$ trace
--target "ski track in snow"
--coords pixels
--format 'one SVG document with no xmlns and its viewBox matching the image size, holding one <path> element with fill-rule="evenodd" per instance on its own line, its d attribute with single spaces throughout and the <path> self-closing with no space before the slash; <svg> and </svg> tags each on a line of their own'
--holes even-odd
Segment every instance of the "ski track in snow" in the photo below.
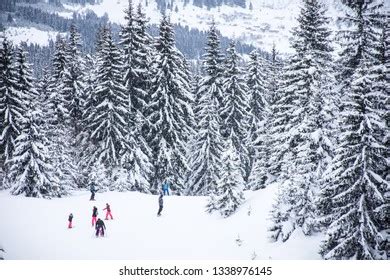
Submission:
<svg viewBox="0 0 390 280">
<path fill-rule="evenodd" d="M 72 196 L 50 200 L 10 196 L 7 191 L 0 192 L 0 218 L 1 222 L 0 241 L 6 251 L 5 259 L 110 259 L 165 260 L 170 259 L 191 260 L 214 259 L 233 260 L 250 260 L 254 251 L 259 259 L 320 259 L 318 252 L 321 236 L 307 237 L 297 230 L 286 243 L 279 242 L 273 243 L 268 240 L 269 214 L 276 189 L 276 185 L 270 185 L 267 189 L 245 193 L 247 200 L 235 214 L 225 220 L 217 214 L 210 215 L 205 212 L 206 197 L 196 197 L 174 196 L 164 197 L 164 207 L 161 218 L 156 216 L 158 208 L 158 196 L 132 192 L 124 193 L 115 192 L 97 193 L 95 201 L 89 201 L 90 193 L 85 191 L 75 192 Z M 105 202 L 110 203 L 114 220 L 105 221 L 108 235 L 104 238 L 96 238 L 91 224 L 92 206 L 97 205 L 100 218 L 105 219 Z M 73 229 L 67 229 L 67 218 L 70 213 L 74 214 Z M 239 247 L 235 241 L 238 235 L 243 242 Z M 251 207 L 251 215 L 248 216 L 248 207 Z"/>
</svg>

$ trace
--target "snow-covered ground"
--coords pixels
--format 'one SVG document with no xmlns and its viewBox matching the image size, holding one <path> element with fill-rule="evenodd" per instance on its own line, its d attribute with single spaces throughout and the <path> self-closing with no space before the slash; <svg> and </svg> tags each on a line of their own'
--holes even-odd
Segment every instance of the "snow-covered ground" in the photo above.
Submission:
<svg viewBox="0 0 390 280">
<path fill-rule="evenodd" d="M 38 44 L 42 46 L 45 46 L 49 44 L 49 40 L 51 40 L 55 41 L 56 37 L 59 33 L 60 32 L 50 31 L 45 31 L 38 29 L 34 27 L 8 27 L 5 33 L 7 37 L 11 39 L 14 43 L 15 44 L 19 44 L 22 42 L 30 43 L 34 44 Z M 64 35 L 63 33 L 60 34 Z"/>
<path fill-rule="evenodd" d="M 0 242 L 6 250 L 5 259 L 130 259 L 145 260 L 180 259 L 184 260 L 195 259 L 231 259 L 250 260 L 255 252 L 257 259 L 320 259 L 318 252 L 321 236 L 306 237 L 297 230 L 286 243 L 273 243 L 268 240 L 269 213 L 275 193 L 275 186 L 271 185 L 267 189 L 245 193 L 247 200 L 237 213 L 225 220 L 216 214 L 210 215 L 205 212 L 206 197 L 184 197 L 172 196 L 164 198 L 164 209 L 161 217 L 157 217 L 158 197 L 134 192 L 122 193 L 116 192 L 98 193 L 94 202 L 89 201 L 89 192 L 77 192 L 68 197 L 50 200 L 11 196 L 5 191 L 0 192 Z M 104 218 L 103 208 L 107 202 L 111 205 L 114 220 L 105 221 L 107 229 L 107 238 L 96 238 L 91 223 L 92 206 L 96 205 L 99 210 L 99 217 Z M 74 229 L 67 229 L 67 217 L 72 212 L 74 216 Z M 236 240 L 239 236 L 243 244 L 239 247 Z M 248 216 L 248 209 L 252 210 Z"/>
</svg>

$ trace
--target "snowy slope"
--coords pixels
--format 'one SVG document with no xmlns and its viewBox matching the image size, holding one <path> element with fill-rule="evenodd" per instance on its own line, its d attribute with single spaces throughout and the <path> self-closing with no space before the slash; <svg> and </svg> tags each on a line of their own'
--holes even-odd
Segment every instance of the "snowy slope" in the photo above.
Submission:
<svg viewBox="0 0 390 280">
<path fill-rule="evenodd" d="M 0 241 L 6 249 L 6 259 L 175 259 L 251 259 L 254 251 L 259 259 L 319 259 L 317 252 L 321 236 L 305 237 L 296 232 L 287 243 L 270 243 L 267 237 L 268 215 L 273 198 L 275 186 L 271 186 L 267 189 L 246 193 L 247 201 L 237 213 L 230 218 L 224 219 L 216 215 L 210 215 L 204 212 L 206 201 L 206 197 L 165 197 L 163 215 L 157 218 L 157 196 L 134 193 L 98 193 L 95 202 L 89 202 L 89 192 L 79 192 L 70 197 L 49 200 L 10 196 L 7 192 L 0 192 L 0 218 L 1 222 Z M 108 237 L 96 239 L 90 223 L 93 204 L 98 207 L 100 218 L 104 214 L 102 210 L 106 202 L 110 203 L 114 219 L 106 222 Z M 67 229 L 67 217 L 71 211 L 74 216 L 74 229 Z M 239 234 L 243 246 L 237 246 L 236 240 Z M 248 216 L 249 206 L 252 214 Z"/>
<path fill-rule="evenodd" d="M 174 7 L 178 6 L 178 11 L 167 11 L 173 22 L 192 28 L 196 28 L 202 30 L 207 30 L 211 21 L 214 19 L 218 28 L 224 36 L 238 40 L 244 43 L 252 44 L 257 47 L 270 51 L 274 43 L 279 51 L 283 53 L 289 53 L 291 50 L 289 43 L 292 28 L 297 25 L 296 19 L 300 10 L 301 0 L 247 0 L 247 6 L 246 8 L 223 5 L 209 10 L 205 7 L 201 8 L 193 5 L 191 0 L 189 4 L 184 5 L 184 0 L 174 0 Z M 100 5 L 88 5 L 84 7 L 71 5 L 65 5 L 67 9 L 81 13 L 85 10 L 90 9 L 100 16 L 107 13 L 111 21 L 118 23 L 124 23 L 123 12 L 127 5 L 128 0 L 104 0 Z M 329 16 L 332 20 L 331 27 L 335 28 L 335 21 L 342 8 L 339 1 L 335 0 L 324 0 L 325 5 L 329 8 Z M 151 23 L 158 23 L 161 15 L 154 0 L 149 0 L 148 5 L 145 9 L 146 13 L 150 19 Z M 136 5 L 140 1 L 144 6 L 145 0 L 132 0 Z M 253 10 L 248 8 L 250 2 L 252 2 Z"/>
<path fill-rule="evenodd" d="M 279 52 L 284 53 L 288 53 L 292 51 L 289 43 L 292 28 L 297 24 L 296 18 L 300 11 L 301 0 L 247 0 L 247 6 L 246 8 L 223 5 L 209 10 L 205 7 L 202 8 L 192 5 L 192 0 L 186 5 L 184 5 L 184 0 L 174 0 L 173 11 L 167 10 L 173 22 L 192 28 L 196 28 L 202 30 L 207 30 L 211 21 L 214 19 L 218 28 L 224 36 L 270 51 L 274 42 Z M 124 23 L 124 10 L 127 6 L 128 0 L 102 0 L 101 4 L 84 6 L 69 4 L 64 4 L 65 10 L 61 12 L 56 12 L 61 16 L 70 18 L 74 11 L 81 14 L 89 10 L 93 10 L 97 15 L 102 16 L 107 13 L 111 21 L 117 23 Z M 145 0 L 137 0 L 133 0 L 134 5 L 138 5 L 139 1 L 143 4 L 146 13 L 149 18 L 151 23 L 158 24 L 161 16 L 155 0 L 148 0 L 148 5 L 145 7 Z M 325 4 L 329 7 L 329 15 L 332 19 L 331 28 L 336 29 L 335 20 L 340 13 L 342 6 L 338 0 L 323 0 Z M 25 36 L 26 39 L 33 41 L 36 36 Z M 249 9 L 249 2 L 252 2 L 253 10 Z M 20 38 L 22 35 L 16 35 Z"/>
<path fill-rule="evenodd" d="M 208 10 L 206 7 L 201 8 L 190 4 L 184 6 L 184 0 L 176 0 L 174 5 L 178 7 L 178 12 L 168 10 L 166 13 L 170 15 L 172 22 L 202 30 L 207 30 L 212 20 L 216 22 L 217 27 L 224 36 L 268 50 L 270 51 L 274 42 L 278 49 L 284 52 L 290 52 L 289 43 L 290 31 L 292 27 L 296 25 L 295 19 L 299 12 L 298 0 L 288 0 L 284 1 L 276 0 L 253 0 L 253 11 L 248 8 L 226 6 L 226 5 Z M 93 10 L 97 15 L 101 16 L 107 13 L 111 21 L 118 23 L 124 23 L 123 12 L 127 5 L 128 0 L 105 0 L 99 5 L 88 5 L 84 7 L 80 6 L 64 5 L 67 9 L 81 13 L 88 9 Z M 154 0 L 150 0 L 148 6 L 144 8 L 147 15 L 152 23 L 158 24 L 161 15 Z M 132 0 L 136 4 L 140 1 L 144 4 L 144 0 Z"/>
<path fill-rule="evenodd" d="M 5 33 L 8 38 L 11 38 L 14 43 L 15 44 L 19 44 L 22 42 L 37 44 L 42 45 L 40 46 L 45 46 L 49 44 L 49 40 L 51 40 L 55 41 L 56 37 L 59 33 L 54 31 L 45 31 L 38 29 L 35 27 L 10 27 L 8 28 L 7 28 Z"/>
</svg>

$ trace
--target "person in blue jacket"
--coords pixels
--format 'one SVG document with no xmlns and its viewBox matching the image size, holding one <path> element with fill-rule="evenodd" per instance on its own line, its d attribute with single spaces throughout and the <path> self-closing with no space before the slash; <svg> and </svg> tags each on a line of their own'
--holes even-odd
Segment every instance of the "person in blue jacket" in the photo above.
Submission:
<svg viewBox="0 0 390 280">
<path fill-rule="evenodd" d="M 163 184 L 162 188 L 163 192 L 164 195 L 168 195 L 169 197 L 169 185 L 167 181 L 166 180 Z"/>
</svg>

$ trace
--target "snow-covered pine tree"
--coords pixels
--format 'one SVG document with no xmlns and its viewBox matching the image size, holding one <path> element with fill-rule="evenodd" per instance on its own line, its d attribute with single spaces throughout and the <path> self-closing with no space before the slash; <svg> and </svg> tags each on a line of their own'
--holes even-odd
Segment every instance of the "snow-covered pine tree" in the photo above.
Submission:
<svg viewBox="0 0 390 280">
<path fill-rule="evenodd" d="M 206 82 L 200 88 L 198 94 L 199 98 L 196 110 L 196 118 L 198 127 L 191 150 L 192 152 L 190 162 L 190 171 L 188 185 L 188 194 L 193 195 L 209 195 L 217 192 L 221 165 L 222 165 L 221 156 L 223 149 L 223 140 L 220 134 L 220 121 L 217 106 L 218 102 L 216 98 L 213 97 L 213 88 L 211 87 L 206 88 Z M 209 77 L 205 77 L 203 81 L 209 80 Z"/>
<path fill-rule="evenodd" d="M 121 58 L 121 52 L 112 40 L 111 30 L 104 29 L 101 49 L 98 55 L 96 77 L 96 85 L 93 93 L 94 95 L 93 100 L 94 106 L 86 120 L 91 139 L 94 145 L 94 148 L 89 158 L 89 163 L 100 162 L 104 164 L 110 174 L 111 170 L 120 164 L 121 153 L 126 143 L 126 113 L 127 115 L 125 88 L 123 85 L 123 64 Z"/>
<path fill-rule="evenodd" d="M 243 192 L 244 186 L 244 180 L 242 175 L 240 166 L 241 164 L 239 156 L 237 152 L 233 140 L 234 136 L 234 131 L 232 128 L 231 134 L 228 138 L 221 158 L 222 162 L 220 177 L 218 184 L 218 188 L 216 193 L 210 196 L 206 209 L 209 212 L 219 211 L 223 217 L 228 217 L 236 211 L 245 200 Z"/>
<path fill-rule="evenodd" d="M 223 67 L 224 58 L 221 51 L 220 42 L 217 30 L 214 21 L 213 21 L 208 32 L 207 41 L 206 45 L 205 52 L 202 63 L 203 71 L 206 76 L 202 79 L 200 87 L 200 95 L 203 91 L 210 90 L 213 97 L 218 101 L 217 106 L 217 110 L 221 109 L 221 104 L 223 95 L 223 91 L 222 87 L 223 77 L 224 72 Z"/>
<path fill-rule="evenodd" d="M 385 20 L 385 23 L 383 31 L 383 62 L 385 70 L 385 87 L 387 90 L 387 94 L 388 94 L 387 98 L 386 109 L 387 113 L 385 117 L 386 121 L 387 130 L 388 132 L 385 143 L 390 145 L 390 98 L 389 96 L 390 92 L 389 87 L 390 89 L 390 12 L 387 12 Z M 390 177 L 390 172 L 388 172 L 388 173 Z M 389 182 L 390 178 L 388 178 Z"/>
<path fill-rule="evenodd" d="M 67 47 L 65 39 L 58 35 L 55 45 L 55 50 L 52 61 L 51 71 L 51 75 L 47 89 L 48 95 L 46 109 L 46 114 L 44 118 L 47 122 L 47 127 L 46 136 L 48 141 L 49 157 L 52 165 L 55 171 L 55 175 L 58 179 L 62 188 L 66 190 L 77 188 L 77 179 L 78 175 L 77 168 L 75 163 L 71 146 L 72 140 L 72 136 L 70 132 L 70 119 L 69 112 L 67 108 L 67 101 L 64 92 L 64 84 L 63 82 L 66 70 L 66 51 Z"/>
<path fill-rule="evenodd" d="M 384 85 L 385 93 L 387 93 L 385 112 L 386 129 L 387 131 L 384 140 L 385 145 L 388 147 L 390 146 L 390 12 L 385 13 L 385 23 L 383 29 L 383 53 L 382 57 L 383 57 L 382 61 L 384 68 Z M 390 179 L 390 166 L 387 170 L 387 178 L 386 178 L 389 183 Z M 388 154 L 386 158 L 390 158 L 390 154 Z"/>
<path fill-rule="evenodd" d="M 348 3 L 350 8 L 344 18 L 344 23 L 350 25 L 347 30 L 342 31 L 343 47 L 341 55 L 339 78 L 348 79 L 343 85 L 341 92 L 342 111 L 340 115 L 340 133 L 338 145 L 330 170 L 327 174 L 327 182 L 321 193 L 319 205 L 323 219 L 327 226 L 326 236 L 320 252 L 325 259 L 383 259 L 387 258 L 382 246 L 383 236 L 380 231 L 382 227 L 381 220 L 378 215 L 386 205 L 385 194 L 389 187 L 389 183 L 383 177 L 383 170 L 388 167 L 388 161 L 385 157 L 390 147 L 383 145 L 383 137 L 385 128 L 383 110 L 385 100 L 382 94 L 374 89 L 378 82 L 377 70 L 379 65 L 377 47 L 380 41 L 378 29 L 383 23 L 379 16 L 379 12 L 384 2 L 371 0 Z"/>
<path fill-rule="evenodd" d="M 44 139 L 44 135 L 40 126 L 42 122 L 42 114 L 36 107 L 38 103 L 38 93 L 34 87 L 31 72 L 26 60 L 25 52 L 19 47 L 16 54 L 16 65 L 18 89 L 19 93 L 26 98 L 25 101 L 26 117 L 24 118 L 23 129 L 21 133 L 15 140 L 15 149 L 9 162 L 10 169 L 8 177 L 14 195 L 18 195 L 22 194 L 33 197 L 47 197 L 60 196 L 64 192 L 59 188 L 59 184 L 54 175 L 53 168 L 49 160 L 49 155 L 46 145 L 47 141 Z"/>
<path fill-rule="evenodd" d="M 319 183 L 331 156 L 332 143 L 330 137 L 329 124 L 332 118 L 329 113 L 333 108 L 329 108 L 332 98 L 332 50 L 329 43 L 330 37 L 330 32 L 327 27 L 328 20 L 325 15 L 325 9 L 319 0 L 306 0 L 303 4 L 298 20 L 299 24 L 293 33 L 294 37 L 293 46 L 295 53 L 291 59 L 284 80 L 283 96 L 277 101 L 278 108 L 273 137 L 278 138 L 277 157 L 272 160 L 280 159 L 282 163 L 282 186 L 284 191 L 280 193 L 275 206 L 287 220 L 282 229 L 284 237 L 289 236 L 294 229 L 301 228 L 304 234 L 308 235 L 317 230 L 314 197 L 319 188 Z M 279 218 L 273 217 L 277 224 Z M 277 209 L 272 213 L 278 213 Z"/>
<path fill-rule="evenodd" d="M 80 34 L 78 32 L 75 25 L 73 23 L 70 28 L 69 36 L 65 54 L 66 58 L 66 62 L 65 69 L 62 81 L 62 94 L 66 101 L 65 105 L 69 115 L 69 121 L 68 119 L 69 128 L 68 130 L 71 136 L 70 141 L 70 155 L 74 165 L 78 168 L 73 171 L 79 171 L 73 175 L 78 187 L 83 186 L 83 181 L 81 169 L 82 165 L 82 133 L 83 127 L 82 118 L 85 93 L 85 84 L 84 84 L 86 72 L 85 64 L 85 60 L 81 52 L 82 43 Z"/>
<path fill-rule="evenodd" d="M 66 193 L 60 186 L 59 181 L 55 178 L 53 167 L 50 163 L 48 150 L 44 144 L 46 141 L 38 124 L 42 117 L 38 110 L 27 112 L 25 127 L 22 132 L 17 138 L 15 142 L 15 149 L 11 160 L 9 161 L 11 166 L 10 171 L 8 176 L 12 187 L 12 194 L 17 195 L 23 194 L 29 197 L 42 197 L 47 198 L 54 197 L 58 197 Z"/>
<path fill-rule="evenodd" d="M 89 117 L 96 109 L 97 104 L 95 91 L 96 81 L 97 62 L 96 53 L 93 56 L 89 55 L 86 56 L 85 63 L 86 69 L 90 69 L 84 74 L 84 94 L 82 97 L 83 110 L 82 117 L 82 130 L 80 139 L 81 139 L 82 152 L 80 156 L 83 158 L 82 162 L 88 166 L 88 157 L 91 153 L 92 145 L 91 146 L 90 136 L 92 132 L 88 126 L 89 122 Z"/>
<path fill-rule="evenodd" d="M 248 157 L 249 159 L 247 170 L 249 172 L 248 176 L 246 188 L 256 190 L 260 188 L 264 188 L 267 177 L 267 170 L 269 153 L 267 137 L 266 124 L 269 117 L 269 107 L 267 99 L 268 91 L 268 87 L 266 74 L 267 72 L 266 61 L 260 57 L 256 50 L 250 53 L 250 60 L 247 67 L 246 80 L 248 90 L 250 110 L 249 111 L 249 132 L 247 136 Z"/>
<path fill-rule="evenodd" d="M 150 193 L 150 178 L 152 175 L 153 170 L 153 166 L 148 155 L 152 153 L 143 137 L 141 133 L 141 126 L 143 117 L 138 113 L 135 119 L 135 126 L 128 128 L 127 140 L 124 152 L 121 157 L 121 162 L 122 170 L 126 170 L 127 190 L 137 191 L 145 193 Z M 145 149 L 148 149 L 145 154 Z"/>
<path fill-rule="evenodd" d="M 55 43 L 55 47 L 54 54 L 52 60 L 51 71 L 51 75 L 47 90 L 49 94 L 48 100 L 49 114 L 53 120 L 51 124 L 55 125 L 59 124 L 64 125 L 69 123 L 69 112 L 67 109 L 67 103 L 64 95 L 63 86 L 63 79 L 65 74 L 66 68 L 66 43 L 63 37 L 58 36 Z"/>
<path fill-rule="evenodd" d="M 125 75 L 124 80 L 127 91 L 126 92 L 129 99 L 131 111 L 134 116 L 138 111 L 143 116 L 145 116 L 149 98 L 150 78 L 151 50 L 151 46 L 152 39 L 146 32 L 147 21 L 140 5 L 138 7 L 137 14 L 134 10 L 131 0 L 130 0 L 129 5 L 125 12 L 126 25 L 122 27 L 120 34 L 121 39 L 120 44 L 122 45 L 124 52 L 124 65 Z"/>
<path fill-rule="evenodd" d="M 140 4 L 136 15 L 133 10 L 132 1 L 129 1 L 129 5 L 125 17 L 127 21 L 125 26 L 121 30 L 121 44 L 124 50 L 124 65 L 125 73 L 124 82 L 126 89 L 127 104 L 126 125 L 127 130 L 126 135 L 127 140 L 121 161 L 122 165 L 128 171 L 127 182 L 127 188 L 130 190 L 135 190 L 143 192 L 149 192 L 150 187 L 149 178 L 152 172 L 151 157 L 151 151 L 144 137 L 143 132 L 147 129 L 145 119 L 147 106 L 149 103 L 151 51 L 150 45 L 152 40 L 146 32 L 146 27 L 147 21 Z"/>
<path fill-rule="evenodd" d="M 267 90 L 268 94 L 267 99 L 269 105 L 272 106 L 278 98 L 277 93 L 278 93 L 279 83 L 281 75 L 281 71 L 283 67 L 283 63 L 282 62 L 278 56 L 278 52 L 276 48 L 275 44 L 273 44 L 270 60 L 269 58 L 267 66 L 268 70 L 266 71 L 265 71 L 268 77 L 267 80 Z"/>
<path fill-rule="evenodd" d="M 78 138 L 81 131 L 81 124 L 83 110 L 82 103 L 82 98 L 84 94 L 84 85 L 85 61 L 82 56 L 81 51 L 82 42 L 81 41 L 81 37 L 73 23 L 70 28 L 68 42 L 65 54 L 66 64 L 62 84 L 63 94 L 66 100 L 66 105 L 70 120 L 70 125 L 74 139 Z M 73 141 L 73 147 L 77 146 L 76 141 Z"/>
<path fill-rule="evenodd" d="M 377 109 L 381 116 L 383 116 L 385 127 L 382 131 L 384 134 L 380 137 L 384 139 L 382 142 L 385 147 L 390 147 L 390 11 L 384 11 L 383 18 L 384 21 L 381 30 L 380 44 L 378 46 L 378 64 L 374 70 L 374 76 L 376 76 L 375 82 L 373 84 L 373 91 L 385 102 L 380 102 L 379 106 Z M 385 191 L 384 196 L 385 204 L 380 209 L 377 214 L 378 216 L 380 226 L 384 239 L 390 240 L 390 186 L 387 191 Z M 386 180 L 390 184 L 390 164 L 387 164 L 381 173 L 382 178 Z M 390 148 L 388 148 L 384 156 L 389 162 L 390 156 Z M 390 245 L 387 241 L 388 248 L 383 250 L 388 250 L 388 258 L 390 258 Z M 383 243 L 384 247 L 387 245 Z"/>
<path fill-rule="evenodd" d="M 51 79 L 49 67 L 45 67 L 42 72 L 42 76 L 38 79 L 36 83 L 36 87 L 38 95 L 34 103 L 35 109 L 39 111 L 43 118 L 40 121 L 39 126 L 44 137 L 47 142 L 43 143 L 47 148 L 50 153 L 51 144 L 49 139 L 51 126 L 51 111 L 49 107 L 50 103 L 50 87 Z"/>
<path fill-rule="evenodd" d="M 88 174 L 90 170 L 89 162 L 89 158 L 92 153 L 94 147 L 90 138 L 91 132 L 88 127 L 88 118 L 95 109 L 95 96 L 94 91 L 96 83 L 96 72 L 97 70 L 96 53 L 93 55 L 86 55 L 84 59 L 85 61 L 85 71 L 83 75 L 83 82 L 84 86 L 83 91 L 80 102 L 83 109 L 80 122 L 81 126 L 81 130 L 78 136 L 77 143 L 78 146 L 76 151 L 77 153 L 77 158 L 76 158 L 79 170 L 79 179 L 78 183 L 79 187 L 89 188 L 89 184 L 88 182 L 89 178 Z"/>
<path fill-rule="evenodd" d="M 214 23 L 212 23 L 209 31 L 207 44 L 205 48 L 205 53 L 202 60 L 202 67 L 203 77 L 199 77 L 198 80 L 194 86 L 195 104 L 194 108 L 196 124 L 196 133 L 192 139 L 190 162 L 190 169 L 188 179 L 188 186 L 187 193 L 190 195 L 208 195 L 216 193 L 218 185 L 220 166 L 221 168 L 221 156 L 223 149 L 223 140 L 220 134 L 220 125 L 221 121 L 219 115 L 219 97 L 222 96 L 222 76 L 223 72 L 222 67 L 223 59 L 220 51 L 219 42 Z"/>
<path fill-rule="evenodd" d="M 82 149 L 80 154 L 82 169 L 85 173 L 83 177 L 85 180 L 84 185 L 88 187 L 92 183 L 90 174 L 93 170 L 98 171 L 104 169 L 100 175 L 100 179 L 108 181 L 108 174 L 106 169 L 99 163 L 91 162 L 91 158 L 95 150 L 95 146 L 93 138 L 91 136 L 94 131 L 92 126 L 90 126 L 91 122 L 91 116 L 97 114 L 98 99 L 96 93 L 97 81 L 97 77 L 99 69 L 98 65 L 99 59 L 102 55 L 102 51 L 107 34 L 110 31 L 107 25 L 100 27 L 97 33 L 96 40 L 95 51 L 94 55 L 87 55 L 85 60 L 86 66 L 89 71 L 84 75 L 85 81 L 84 79 L 85 89 L 84 87 L 83 105 L 84 111 L 82 117 L 83 128 L 81 137 L 81 145 Z M 102 189 L 107 190 L 106 184 L 103 184 Z M 97 168 L 96 163 L 101 166 Z"/>
<path fill-rule="evenodd" d="M 151 82 L 151 101 L 148 111 L 149 111 L 148 120 L 153 128 L 149 133 L 148 140 L 152 148 L 155 173 L 152 179 L 152 190 L 155 194 L 160 189 L 162 181 L 169 180 L 172 191 L 177 194 L 182 194 L 185 188 L 184 179 L 188 172 L 187 145 L 191 133 L 191 129 L 193 114 L 191 106 L 193 99 L 190 90 L 189 79 L 185 61 L 182 54 L 176 48 L 173 28 L 168 18 L 164 16 L 161 21 L 159 35 L 154 46 L 156 50 L 155 59 L 153 65 L 153 78 Z"/>
<path fill-rule="evenodd" d="M 281 131 L 282 126 L 278 127 L 278 130 L 274 131 L 274 124 L 278 124 L 280 120 L 277 120 L 278 111 L 280 109 L 276 101 L 280 98 L 283 80 L 281 79 L 284 67 L 282 61 L 278 58 L 278 54 L 274 43 L 272 50 L 271 57 L 268 64 L 268 71 L 266 71 L 267 74 L 268 86 L 267 90 L 268 94 L 267 100 L 268 102 L 270 114 L 268 116 L 266 131 L 267 131 L 267 144 L 269 152 L 269 156 L 267 172 L 267 183 L 277 181 L 280 175 L 280 171 L 281 163 L 277 157 L 280 156 L 277 152 L 279 147 L 278 144 L 279 139 L 276 137 L 272 137 L 272 135 Z"/>
<path fill-rule="evenodd" d="M 249 131 L 249 102 L 247 94 L 248 90 L 239 65 L 239 57 L 235 48 L 235 43 L 231 43 L 228 47 L 225 62 L 225 71 L 223 79 L 223 88 L 222 107 L 220 108 L 221 122 L 221 133 L 224 138 L 231 136 L 233 137 L 232 141 L 240 157 L 241 163 L 241 168 L 244 179 L 247 179 L 249 161 L 248 150 L 245 141 Z M 229 134 L 233 131 L 232 135 Z"/>
<path fill-rule="evenodd" d="M 92 184 L 94 186 L 97 192 L 103 192 L 107 191 L 111 188 L 113 191 L 112 184 L 108 178 L 111 176 L 108 174 L 108 170 L 105 168 L 104 164 L 98 161 L 95 162 L 90 165 L 90 166 L 88 174 L 88 184 L 89 188 Z M 115 187 L 119 188 L 120 186 L 118 178 L 117 177 L 114 183 L 115 183 Z M 117 175 L 112 170 L 113 175 Z"/>
<path fill-rule="evenodd" d="M 8 172 L 8 168 L 6 162 L 12 158 L 12 154 L 14 150 L 15 139 L 21 134 L 23 126 L 24 118 L 26 111 L 26 104 L 28 104 L 28 98 L 24 92 L 20 92 L 18 88 L 18 74 L 13 63 L 15 58 L 14 49 L 11 42 L 7 38 L 3 37 L 0 48 L 0 169 L 2 169 L 6 176 Z"/>
<path fill-rule="evenodd" d="M 259 54 L 257 50 L 255 50 L 250 53 L 250 59 L 247 66 L 246 77 L 246 81 L 248 92 L 249 105 L 250 111 L 251 123 L 260 123 L 267 118 L 268 112 L 267 114 L 268 83 L 266 75 L 267 75 L 267 63 Z"/>
<path fill-rule="evenodd" d="M 201 79 L 202 79 L 199 73 L 195 72 L 192 73 L 194 73 L 192 77 L 191 84 L 191 92 L 193 93 L 194 99 L 193 110 L 195 123 L 194 128 L 195 131 L 198 131 L 199 125 L 198 125 L 200 120 L 196 117 L 200 115 L 199 114 L 198 109 L 202 109 L 197 105 L 200 103 L 200 97 L 198 94 L 200 87 L 201 83 Z M 193 136 L 192 139 L 194 138 Z"/>
<path fill-rule="evenodd" d="M 47 116 L 48 118 L 48 108 L 47 108 L 49 97 L 50 74 L 50 72 L 48 68 L 47 67 L 43 69 L 41 77 L 37 80 L 37 82 L 36 86 L 38 94 L 37 101 L 37 107 L 41 112 L 43 116 L 43 122 L 46 124 L 48 123 Z M 47 131 L 47 124 L 44 129 Z"/>
<path fill-rule="evenodd" d="M 66 48 L 67 50 L 66 40 L 60 35 L 59 34 L 56 38 L 55 44 L 55 48 L 52 60 L 52 69 L 51 67 L 52 74 L 51 72 L 53 79 L 55 79 L 58 83 L 63 78 L 66 66 Z"/>
<path fill-rule="evenodd" d="M 35 82 L 33 79 L 32 73 L 30 69 L 30 66 L 27 61 L 26 53 L 21 46 L 17 46 L 15 53 L 15 61 L 14 65 L 16 74 L 16 78 L 17 90 L 20 94 L 21 100 L 24 104 L 24 108 L 27 110 L 30 104 L 38 102 L 38 94 L 34 84 Z"/>
<path fill-rule="evenodd" d="M 197 69 L 198 62 L 194 64 L 190 65 L 192 74 L 192 78 L 190 83 L 190 87 L 193 98 L 193 104 L 192 104 L 194 119 L 194 123 L 192 127 L 193 131 L 194 131 L 192 135 L 190 135 L 188 142 L 188 159 L 189 169 L 186 175 L 185 180 L 187 188 L 185 193 L 190 196 L 192 191 L 191 189 L 192 187 L 189 181 L 192 175 L 193 161 L 193 156 L 197 151 L 195 147 L 196 143 L 196 138 L 199 132 L 200 127 L 199 124 L 200 120 L 198 119 L 199 113 L 198 109 L 200 109 L 198 105 L 199 103 L 199 97 L 197 94 L 199 90 L 200 82 L 201 78 L 199 74 L 200 69 Z"/>
</svg>

